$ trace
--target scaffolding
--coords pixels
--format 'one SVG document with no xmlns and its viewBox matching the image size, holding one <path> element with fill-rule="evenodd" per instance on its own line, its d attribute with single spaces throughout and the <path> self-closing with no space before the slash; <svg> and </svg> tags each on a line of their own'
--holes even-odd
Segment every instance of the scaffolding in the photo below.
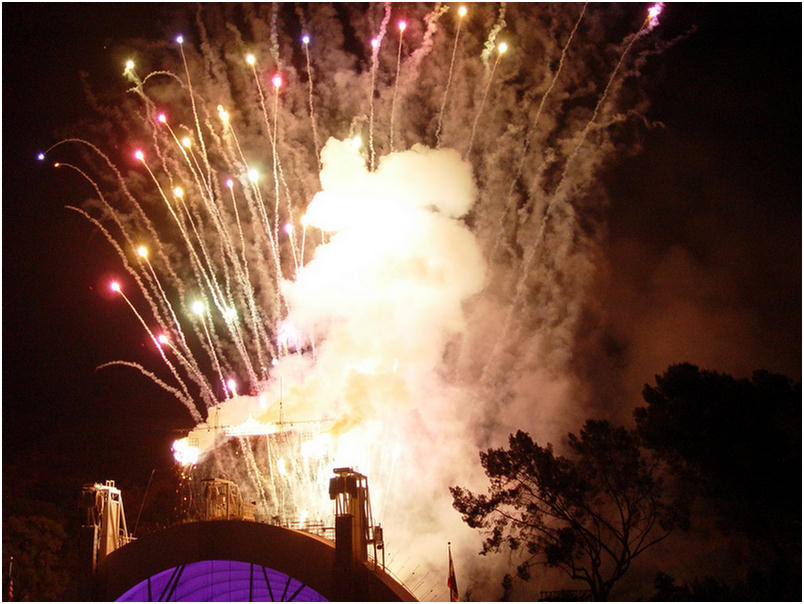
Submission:
<svg viewBox="0 0 804 604">
<path fill-rule="evenodd" d="M 133 538 L 128 534 L 121 492 L 116 486 L 114 480 L 108 480 L 103 484 L 97 483 L 83 486 L 81 495 L 80 506 L 84 511 L 84 523 L 82 527 L 83 547 L 88 550 L 86 559 L 90 560 L 90 569 L 93 573 L 104 558 L 117 549 L 130 542 Z"/>
</svg>

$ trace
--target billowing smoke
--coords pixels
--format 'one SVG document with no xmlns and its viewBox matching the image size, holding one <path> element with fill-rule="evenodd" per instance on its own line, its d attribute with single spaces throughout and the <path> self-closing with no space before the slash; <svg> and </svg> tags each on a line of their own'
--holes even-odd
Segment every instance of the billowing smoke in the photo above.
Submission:
<svg viewBox="0 0 804 604">
<path fill-rule="evenodd" d="M 576 337 L 583 318 L 605 228 L 606 199 L 595 184 L 596 173 L 618 152 L 632 151 L 619 134 L 643 127 L 644 98 L 631 87 L 623 102 L 622 84 L 637 74 L 650 43 L 642 13 L 620 7 L 471 5 L 466 16 L 445 6 L 310 5 L 299 11 L 200 7 L 193 20 L 198 42 L 146 48 L 153 69 L 127 68 L 135 103 L 98 108 L 139 135 L 145 158 L 109 180 L 110 191 L 87 207 L 112 241 L 165 339 L 161 358 L 173 367 L 175 390 L 207 418 L 184 442 L 212 455 L 222 426 L 235 438 L 292 429 L 326 436 L 322 455 L 334 465 L 350 465 L 368 475 L 376 519 L 384 525 L 391 568 L 423 597 L 442 597 L 447 541 L 451 541 L 464 586 L 478 597 L 495 598 L 499 577 L 490 561 L 476 558 L 481 540 L 452 509 L 448 485 L 481 486 L 477 449 L 498 444 L 515 428 L 529 430 L 538 440 L 557 438 L 584 418 L 588 397 L 574 370 Z M 267 506 L 280 467 L 241 444 L 242 455 L 227 456 L 253 482 L 248 492 Z M 130 259 L 141 238 L 153 246 L 147 263 Z"/>
</svg>

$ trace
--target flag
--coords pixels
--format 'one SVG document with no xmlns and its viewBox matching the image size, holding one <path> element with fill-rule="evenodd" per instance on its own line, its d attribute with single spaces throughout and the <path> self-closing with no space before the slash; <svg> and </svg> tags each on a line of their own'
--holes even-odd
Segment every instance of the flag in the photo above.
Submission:
<svg viewBox="0 0 804 604">
<path fill-rule="evenodd" d="M 451 554 L 451 550 L 450 543 L 448 543 L 449 561 L 449 571 L 447 581 L 447 585 L 450 591 L 450 602 L 458 602 L 459 600 L 458 590 L 452 558 Z"/>
</svg>

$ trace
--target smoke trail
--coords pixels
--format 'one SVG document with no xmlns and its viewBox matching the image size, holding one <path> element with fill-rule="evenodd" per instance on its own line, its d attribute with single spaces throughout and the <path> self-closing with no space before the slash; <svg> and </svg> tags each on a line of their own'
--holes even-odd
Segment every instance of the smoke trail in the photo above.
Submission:
<svg viewBox="0 0 804 604">
<path fill-rule="evenodd" d="M 467 156 L 471 154 L 477 129 L 478 123 L 482 115 L 488 95 L 494 76 L 496 69 L 505 50 L 505 47 L 501 44 L 498 50 L 498 54 L 493 67 L 489 75 L 485 85 L 481 101 L 477 110 L 472 126 L 471 132 L 464 156 Z"/>
<path fill-rule="evenodd" d="M 271 5 L 271 18 L 270 29 L 271 53 L 278 70 L 282 69 L 279 51 L 278 32 L 277 23 L 279 7 L 279 3 L 273 2 Z"/>
<path fill-rule="evenodd" d="M 459 17 L 458 26 L 455 35 L 448 73 L 447 82 L 444 91 L 441 106 L 439 110 L 438 121 L 436 132 L 436 147 L 440 147 L 440 135 L 443 121 L 443 117 L 448 97 L 450 87 L 453 75 L 455 58 L 462 24 L 465 13 L 465 9 L 462 8 Z"/>
<path fill-rule="evenodd" d="M 488 64 L 489 58 L 496 45 L 496 38 L 499 32 L 506 27 L 505 15 L 506 13 L 506 2 L 501 2 L 499 11 L 496 22 L 490 31 L 484 45 L 483 50 L 480 57 L 483 64 L 488 70 Z"/>
<path fill-rule="evenodd" d="M 107 362 L 96 367 L 97 370 L 116 365 L 135 368 L 156 384 L 183 402 L 192 413 L 194 420 L 200 422 L 202 418 L 195 408 L 192 400 L 185 397 L 184 393 L 164 382 L 151 372 L 142 367 L 140 364 L 128 361 L 119 360 Z"/>
<path fill-rule="evenodd" d="M 512 197 L 514 187 L 521 177 L 525 159 L 528 153 L 533 133 L 536 132 L 539 125 L 539 121 L 546 103 L 563 69 L 567 51 L 586 12 L 588 3 L 585 3 L 577 20 L 567 39 L 565 44 L 562 49 L 557 69 L 555 71 L 546 92 L 542 96 L 532 124 L 529 128 L 517 166 L 514 178 L 511 181 L 505 200 L 505 211 L 500 216 L 500 232 L 494 239 L 494 246 L 489 255 L 494 258 L 500 241 L 504 219 L 507 214 L 509 203 Z"/>
<path fill-rule="evenodd" d="M 399 77 L 401 62 L 401 58 L 402 44 L 406 27 L 406 23 L 402 20 L 399 25 L 399 39 L 396 66 L 396 73 L 392 99 L 389 134 L 389 149 L 392 153 L 394 149 L 393 139 L 394 139 L 395 116 L 396 110 L 396 102 L 398 93 Z"/>
</svg>

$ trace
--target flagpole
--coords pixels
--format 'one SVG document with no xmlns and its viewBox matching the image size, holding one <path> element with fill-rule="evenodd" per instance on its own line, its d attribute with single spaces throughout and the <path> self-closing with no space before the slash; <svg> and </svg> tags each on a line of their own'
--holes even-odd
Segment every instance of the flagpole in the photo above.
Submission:
<svg viewBox="0 0 804 604">
<path fill-rule="evenodd" d="M 459 601 L 458 589 L 451 552 L 451 542 L 448 542 L 448 551 L 449 569 L 447 581 L 447 585 L 449 589 L 450 602 L 455 602 Z"/>
<path fill-rule="evenodd" d="M 12 576 L 13 564 L 13 556 L 10 556 L 9 567 L 9 573 L 8 596 L 8 601 L 13 601 L 13 580 Z"/>
</svg>

